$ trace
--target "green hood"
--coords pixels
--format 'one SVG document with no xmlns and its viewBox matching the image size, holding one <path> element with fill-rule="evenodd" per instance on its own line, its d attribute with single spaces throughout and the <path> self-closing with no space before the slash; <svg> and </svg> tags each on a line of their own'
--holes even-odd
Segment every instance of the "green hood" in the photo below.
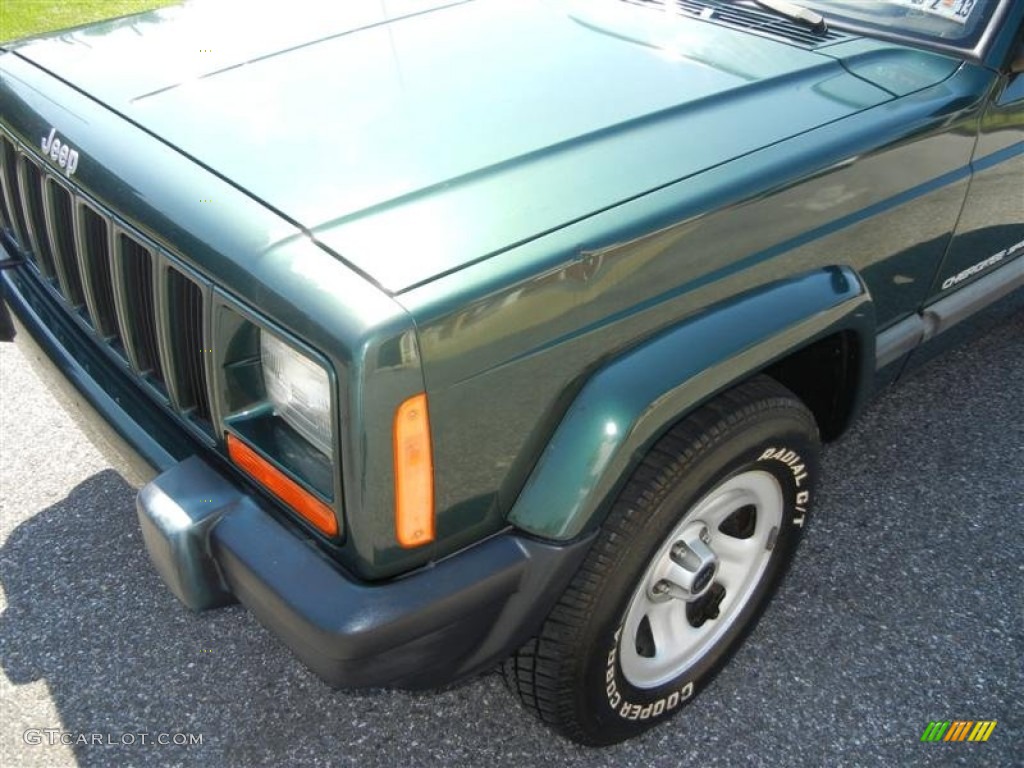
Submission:
<svg viewBox="0 0 1024 768">
<path fill-rule="evenodd" d="M 573 2 L 541 0 L 326 2 L 276 4 L 287 15 L 268 17 L 250 3 L 210 3 L 171 8 L 20 44 L 14 51 L 92 96 L 231 181 L 302 227 L 345 260 L 390 291 L 399 291 L 711 167 L 894 97 L 850 72 L 827 53 L 616 0 Z"/>
</svg>

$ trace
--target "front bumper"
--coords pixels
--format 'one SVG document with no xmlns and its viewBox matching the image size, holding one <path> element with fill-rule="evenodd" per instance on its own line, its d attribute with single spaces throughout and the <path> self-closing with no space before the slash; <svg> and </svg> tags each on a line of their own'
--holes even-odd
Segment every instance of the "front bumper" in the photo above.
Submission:
<svg viewBox="0 0 1024 768">
<path fill-rule="evenodd" d="M 240 601 L 322 679 L 338 687 L 392 686 L 421 689 L 445 684 L 491 667 L 535 633 L 586 554 L 590 539 L 557 546 L 508 531 L 389 583 L 361 583 L 320 550 L 297 526 L 293 528 L 232 478 L 232 472 L 196 443 L 125 376 L 112 368 L 105 355 L 56 307 L 34 292 L 31 279 L 13 269 L 0 271 L 0 292 L 10 309 L 17 333 L 15 340 L 67 410 L 118 469 L 136 484 L 149 480 L 136 499 L 142 533 L 155 566 L 174 593 L 194 611 Z"/>
<path fill-rule="evenodd" d="M 239 600 L 317 674 L 331 684 L 347 687 L 394 685 L 417 688 L 440 685 L 488 667 L 529 639 L 571 576 L 586 551 L 582 543 L 560 548 L 506 532 L 405 578 L 379 585 L 360 583 L 347 577 L 330 559 L 286 529 L 202 460 L 193 456 L 141 489 L 136 503 L 146 545 L 160 574 L 178 597 L 196 611 Z"/>
</svg>

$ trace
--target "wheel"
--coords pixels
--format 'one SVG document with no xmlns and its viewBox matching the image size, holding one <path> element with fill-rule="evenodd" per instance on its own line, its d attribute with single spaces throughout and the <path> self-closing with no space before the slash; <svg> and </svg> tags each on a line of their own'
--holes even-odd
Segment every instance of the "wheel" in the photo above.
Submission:
<svg viewBox="0 0 1024 768">
<path fill-rule="evenodd" d="M 504 664 L 505 679 L 524 704 L 545 722 L 576 742 L 603 746 L 630 738 L 674 715 L 707 684 L 756 621 L 788 563 L 807 516 L 817 474 L 819 439 L 814 417 L 794 395 L 774 381 L 762 375 L 727 392 L 676 425 L 656 443 L 629 478 L 609 512 L 583 565 L 535 637 Z"/>
</svg>

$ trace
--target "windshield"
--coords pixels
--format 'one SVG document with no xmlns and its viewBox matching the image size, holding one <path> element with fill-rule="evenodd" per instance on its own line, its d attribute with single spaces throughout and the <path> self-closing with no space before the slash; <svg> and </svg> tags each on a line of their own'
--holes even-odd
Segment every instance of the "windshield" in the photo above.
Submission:
<svg viewBox="0 0 1024 768">
<path fill-rule="evenodd" d="M 826 16 L 830 22 L 848 21 L 860 26 L 868 26 L 916 38 L 937 41 L 960 47 L 973 47 L 978 41 L 998 4 L 998 0 L 801 0 L 801 5 L 812 8 Z"/>
</svg>

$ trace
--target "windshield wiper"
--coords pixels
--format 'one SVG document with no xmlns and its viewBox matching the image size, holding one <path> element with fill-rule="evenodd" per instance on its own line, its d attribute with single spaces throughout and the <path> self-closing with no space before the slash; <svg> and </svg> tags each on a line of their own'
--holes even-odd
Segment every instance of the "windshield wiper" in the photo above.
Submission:
<svg viewBox="0 0 1024 768">
<path fill-rule="evenodd" d="M 816 33 L 823 34 L 827 32 L 828 28 L 826 20 L 822 15 L 787 0 L 752 0 L 755 4 L 771 10 L 791 20 L 806 24 Z"/>
</svg>

